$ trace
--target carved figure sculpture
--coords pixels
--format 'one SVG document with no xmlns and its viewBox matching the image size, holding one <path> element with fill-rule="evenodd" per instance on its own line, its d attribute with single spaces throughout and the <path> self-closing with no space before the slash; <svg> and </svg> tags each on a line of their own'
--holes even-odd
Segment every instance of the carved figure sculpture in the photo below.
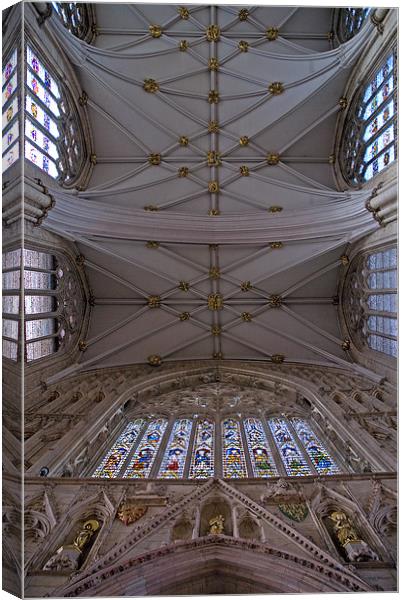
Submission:
<svg viewBox="0 0 404 600">
<path fill-rule="evenodd" d="M 209 520 L 209 527 L 210 525 L 209 533 L 215 535 L 223 533 L 224 529 L 224 517 L 220 514 L 213 517 Z"/>
<path fill-rule="evenodd" d="M 379 559 L 375 552 L 370 548 L 366 542 L 361 539 L 356 531 L 350 518 L 342 511 L 335 511 L 331 513 L 330 518 L 334 523 L 333 529 L 342 548 L 345 550 L 348 560 L 352 562 L 370 560 L 379 560 Z"/>
<path fill-rule="evenodd" d="M 56 552 L 46 563 L 42 569 L 46 571 L 73 571 L 79 568 L 83 551 L 84 551 L 89 544 L 96 531 L 99 529 L 100 525 L 98 521 L 94 519 L 90 519 L 84 523 L 75 538 L 72 544 L 64 545 L 59 548 Z"/>
</svg>

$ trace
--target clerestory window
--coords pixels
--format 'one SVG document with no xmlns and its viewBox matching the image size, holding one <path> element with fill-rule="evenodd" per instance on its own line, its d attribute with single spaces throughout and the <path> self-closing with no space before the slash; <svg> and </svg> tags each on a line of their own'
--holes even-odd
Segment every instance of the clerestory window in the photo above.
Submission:
<svg viewBox="0 0 404 600">
<path fill-rule="evenodd" d="M 85 39 L 90 30 L 90 21 L 87 4 L 83 3 L 57 2 L 52 2 L 52 7 L 66 28 L 79 39 Z"/>
<path fill-rule="evenodd" d="M 340 8 L 339 13 L 337 31 L 338 38 L 341 43 L 343 43 L 349 40 L 359 32 L 369 15 L 371 8 L 346 8 Z"/>
<path fill-rule="evenodd" d="M 392 357 L 397 357 L 397 247 L 390 247 L 362 255 L 358 258 L 348 278 L 346 286 L 346 317 L 349 326 L 358 343 L 366 344 L 370 349 Z"/>
<path fill-rule="evenodd" d="M 128 423 L 113 445 L 106 453 L 93 473 L 92 477 L 111 478 L 119 477 L 141 479 L 147 478 L 204 479 L 214 476 L 235 479 L 251 477 L 268 478 L 283 475 L 292 476 L 329 475 L 341 472 L 340 468 L 306 419 L 281 417 L 265 419 L 250 417 L 229 416 L 223 419 L 207 416 L 169 420 L 165 418 L 139 418 Z"/>
<path fill-rule="evenodd" d="M 49 253 L 24 248 L 3 252 L 3 356 L 15 361 L 20 360 L 22 353 L 26 362 L 31 362 L 55 353 L 71 344 L 81 322 L 82 301 L 80 287 L 68 263 Z M 24 311 L 24 332 L 21 331 L 23 307 Z"/>
<path fill-rule="evenodd" d="M 396 50 L 391 50 L 384 58 L 353 99 L 347 118 L 343 134 L 342 151 L 340 155 L 340 161 L 343 174 L 347 181 L 354 186 L 360 185 L 370 180 L 395 161 L 397 152 L 397 83 Z"/>
</svg>

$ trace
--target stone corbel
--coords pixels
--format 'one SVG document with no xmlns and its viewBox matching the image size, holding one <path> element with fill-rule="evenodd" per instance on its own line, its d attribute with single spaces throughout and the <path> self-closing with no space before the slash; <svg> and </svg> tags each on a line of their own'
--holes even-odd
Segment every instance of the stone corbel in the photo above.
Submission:
<svg viewBox="0 0 404 600">
<path fill-rule="evenodd" d="M 42 26 L 45 21 L 51 16 L 52 12 L 52 4 L 50 3 L 44 2 L 34 3 L 35 10 L 36 9 L 39 14 L 37 18 L 37 23 L 38 21 L 39 26 Z"/>
<path fill-rule="evenodd" d="M 386 18 L 388 11 L 389 13 L 388 9 L 384 8 L 377 8 L 373 13 L 370 18 L 371 22 L 376 27 L 377 31 L 379 34 L 383 34 L 384 28 L 382 21 Z"/>
</svg>

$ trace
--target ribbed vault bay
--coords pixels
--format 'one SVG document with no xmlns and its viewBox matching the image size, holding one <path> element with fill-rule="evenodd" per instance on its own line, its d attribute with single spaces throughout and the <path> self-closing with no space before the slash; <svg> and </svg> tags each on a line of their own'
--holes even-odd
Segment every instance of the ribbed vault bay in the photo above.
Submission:
<svg viewBox="0 0 404 600">
<path fill-rule="evenodd" d="M 374 221 L 365 207 L 366 191 L 338 191 L 334 179 L 334 139 L 338 115 L 347 107 L 342 97 L 353 65 L 372 29 L 369 23 L 348 43 L 334 49 L 327 33 L 332 29 L 332 9 L 286 7 L 176 6 L 96 4 L 97 37 L 91 46 L 73 37 L 53 16 L 49 20 L 78 76 L 93 135 L 92 174 L 88 188 L 55 193 L 59 199 L 43 226 L 75 241 L 82 254 L 92 293 L 92 316 L 87 341 L 83 339 L 81 369 L 146 362 L 157 365 L 166 360 L 211 358 L 256 359 L 346 365 L 350 360 L 337 324 L 337 284 L 348 242 L 374 229 Z"/>
</svg>

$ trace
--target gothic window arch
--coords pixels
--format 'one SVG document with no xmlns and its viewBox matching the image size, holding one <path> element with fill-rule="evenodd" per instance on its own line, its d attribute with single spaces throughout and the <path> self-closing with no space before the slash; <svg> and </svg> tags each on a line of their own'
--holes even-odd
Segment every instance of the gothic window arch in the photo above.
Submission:
<svg viewBox="0 0 404 600">
<path fill-rule="evenodd" d="M 344 288 L 345 320 L 358 347 L 365 346 L 374 351 L 394 358 L 397 357 L 397 248 L 393 246 L 386 246 L 359 255 L 353 263 Z"/>
<path fill-rule="evenodd" d="M 56 2 L 52 2 L 52 6 L 58 17 L 66 28 L 74 35 L 78 38 L 83 40 L 88 41 L 88 37 L 92 35 L 92 27 L 90 11 L 88 6 L 84 3 Z"/>
<path fill-rule="evenodd" d="M 78 178 L 84 166 L 85 154 L 85 148 L 81 130 L 79 116 L 67 86 L 60 80 L 52 68 L 41 55 L 29 39 L 26 44 L 26 76 L 24 93 L 25 115 L 24 119 L 25 139 L 25 158 L 48 175 L 63 185 L 69 186 Z"/>
<path fill-rule="evenodd" d="M 337 32 L 338 40 L 343 43 L 349 40 L 360 31 L 369 15 L 371 8 L 346 7 L 348 8 L 342 8 L 338 10 Z"/>
<path fill-rule="evenodd" d="M 357 187 L 369 181 L 395 161 L 397 153 L 397 53 L 395 48 L 390 48 L 383 56 L 375 68 L 361 85 L 352 100 L 343 129 L 341 150 L 339 158 L 343 176 L 350 185 Z"/>
<path fill-rule="evenodd" d="M 27 248 L 3 252 L 3 356 L 14 361 L 21 360 L 22 354 L 27 364 L 71 347 L 77 339 L 83 315 L 84 300 L 80 283 L 69 260 L 64 256 L 46 251 Z"/>
<path fill-rule="evenodd" d="M 341 469 L 307 419 L 299 417 L 267 417 L 236 414 L 175 415 L 169 418 L 164 416 L 136 417 L 126 424 L 114 442 L 90 473 L 91 477 L 114 478 L 203 479 L 215 476 L 231 479 L 262 478 L 276 477 L 280 475 L 293 476 L 328 475 L 340 473 Z"/>
</svg>

